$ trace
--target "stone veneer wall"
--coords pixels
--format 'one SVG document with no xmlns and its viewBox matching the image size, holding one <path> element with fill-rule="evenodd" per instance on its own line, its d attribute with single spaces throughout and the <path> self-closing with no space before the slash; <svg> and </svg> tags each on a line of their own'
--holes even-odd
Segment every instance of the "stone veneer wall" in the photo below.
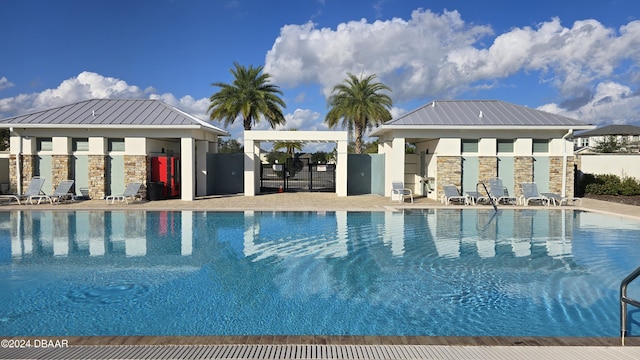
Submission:
<svg viewBox="0 0 640 360">
<path fill-rule="evenodd" d="M 438 200 L 443 195 L 443 185 L 452 184 L 459 188 L 461 187 L 462 181 L 462 157 L 458 156 L 439 156 L 437 159 L 437 172 L 438 176 L 437 193 Z"/>
<path fill-rule="evenodd" d="M 91 199 L 101 199 L 105 197 L 106 185 L 106 155 L 88 155 L 88 179 L 89 195 Z"/>
<path fill-rule="evenodd" d="M 555 156 L 550 158 L 549 181 L 549 190 L 554 193 L 561 194 L 562 190 L 563 156 Z M 575 158 L 572 156 L 567 158 L 566 191 L 566 196 L 570 197 L 574 196 L 574 172 Z"/>
<path fill-rule="evenodd" d="M 9 192 L 13 194 L 17 194 L 17 181 L 16 162 L 16 155 L 11 154 L 9 160 L 9 181 L 10 185 Z"/>
<path fill-rule="evenodd" d="M 494 178 L 498 176 L 498 158 L 494 156 L 479 156 L 479 177 L 478 181 L 483 181 L 488 187 L 488 182 L 490 178 Z"/>
<path fill-rule="evenodd" d="M 515 196 L 518 197 L 523 196 L 521 184 L 527 182 L 532 182 L 534 174 L 534 158 L 530 156 L 516 156 L 514 160 L 514 167 L 515 175 L 514 173 Z"/>
<path fill-rule="evenodd" d="M 60 182 L 65 180 L 69 180 L 71 172 L 70 167 L 71 162 L 69 155 L 52 155 L 52 189 L 56 189 Z"/>
<path fill-rule="evenodd" d="M 21 179 L 22 183 L 22 194 L 28 188 L 32 178 L 34 176 L 36 163 L 35 159 L 36 155 L 22 155 L 21 159 L 22 171 Z M 15 164 L 14 167 L 15 169 Z"/>
<path fill-rule="evenodd" d="M 143 183 L 143 185 L 140 190 L 140 192 L 143 198 L 146 198 L 146 187 L 147 181 L 150 177 L 150 159 L 148 159 L 146 155 L 124 155 L 125 180 L 126 184 L 137 182 Z"/>
</svg>

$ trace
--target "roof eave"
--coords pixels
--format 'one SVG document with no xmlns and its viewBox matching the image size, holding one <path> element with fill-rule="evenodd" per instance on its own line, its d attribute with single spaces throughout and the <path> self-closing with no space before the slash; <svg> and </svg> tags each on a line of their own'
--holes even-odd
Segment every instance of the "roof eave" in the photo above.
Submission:
<svg viewBox="0 0 640 360">
<path fill-rule="evenodd" d="M 587 130 L 595 128 L 595 125 L 383 125 L 370 132 L 369 136 L 379 136 L 389 131 L 398 130 L 458 130 L 462 129 L 469 130 Z"/>
<path fill-rule="evenodd" d="M 0 124 L 0 128 L 40 129 L 109 129 L 125 129 L 129 130 L 134 129 L 150 130 L 148 129 L 173 130 L 196 130 L 200 129 L 214 132 L 222 136 L 230 136 L 230 133 L 224 130 L 211 126 L 211 127 L 197 124 L 189 125 L 140 125 L 118 124 L 38 124 L 5 123 Z"/>
</svg>

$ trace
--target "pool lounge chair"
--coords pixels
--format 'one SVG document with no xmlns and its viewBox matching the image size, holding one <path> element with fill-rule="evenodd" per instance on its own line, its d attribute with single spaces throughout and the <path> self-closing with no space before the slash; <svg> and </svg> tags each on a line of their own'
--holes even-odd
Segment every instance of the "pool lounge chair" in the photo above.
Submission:
<svg viewBox="0 0 640 360">
<path fill-rule="evenodd" d="M 547 198 L 550 204 L 557 205 L 555 206 L 569 205 L 569 202 L 572 202 L 572 205 L 576 205 L 574 204 L 579 201 L 581 206 L 582 202 L 581 198 L 564 197 L 560 195 L 553 193 L 548 193 L 544 192 L 546 193 L 541 193 L 541 195 Z"/>
<path fill-rule="evenodd" d="M 458 189 L 455 185 L 449 184 L 451 185 L 444 185 L 443 188 L 444 193 L 442 197 L 442 201 L 445 205 L 449 205 L 453 202 L 457 202 L 466 205 L 470 203 L 469 197 L 466 195 L 461 195 Z"/>
<path fill-rule="evenodd" d="M 138 193 L 143 183 L 130 183 L 125 190 L 121 195 L 110 195 L 104 198 L 108 203 L 110 199 L 112 205 L 116 200 L 129 204 L 129 200 L 133 201 L 138 200 L 142 201 L 142 196 Z"/>
<path fill-rule="evenodd" d="M 404 202 L 407 195 L 410 199 L 412 204 L 414 202 L 413 195 L 411 190 L 407 188 L 405 188 L 402 182 L 392 182 L 391 199 L 396 201 L 396 197 L 400 204 Z"/>
<path fill-rule="evenodd" d="M 508 190 L 504 187 L 503 182 L 501 178 L 492 178 L 489 180 L 490 190 L 490 194 L 494 199 L 496 203 L 509 204 L 517 204 L 517 198 L 509 195 Z"/>
<path fill-rule="evenodd" d="M 45 181 L 45 178 L 34 176 L 31 180 L 30 184 L 27 190 L 24 194 L 12 194 L 0 195 L 0 200 L 4 200 L 10 202 L 15 200 L 20 206 L 22 200 L 28 200 L 31 196 L 38 195 L 42 193 L 42 188 Z"/>
<path fill-rule="evenodd" d="M 71 189 L 74 183 L 74 180 L 63 180 L 57 187 L 52 195 L 41 194 L 37 195 L 33 195 L 29 197 L 29 203 L 33 204 L 35 199 L 39 205 L 42 200 L 46 200 L 50 202 L 50 204 L 58 204 L 67 200 L 70 200 L 73 196 Z"/>
<path fill-rule="evenodd" d="M 521 205 L 528 206 L 530 202 L 538 202 L 545 206 L 549 204 L 549 199 L 538 192 L 536 183 L 530 182 L 532 183 L 521 183 L 523 194 L 521 198 Z"/>
<path fill-rule="evenodd" d="M 504 186 L 501 178 L 490 178 L 489 181 L 489 196 L 479 196 L 476 202 L 491 203 L 491 198 L 497 204 L 517 204 L 517 198 L 510 195 Z"/>
</svg>

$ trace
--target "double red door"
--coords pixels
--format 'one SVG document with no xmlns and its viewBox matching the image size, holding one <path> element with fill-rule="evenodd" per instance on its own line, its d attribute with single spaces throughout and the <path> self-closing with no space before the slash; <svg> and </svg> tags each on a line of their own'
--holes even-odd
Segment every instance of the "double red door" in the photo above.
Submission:
<svg viewBox="0 0 640 360">
<path fill-rule="evenodd" d="M 151 182 L 160 182 L 164 183 L 164 190 L 163 195 L 166 197 L 176 197 L 180 195 L 180 161 L 179 157 L 171 156 L 160 156 L 151 158 Z"/>
</svg>

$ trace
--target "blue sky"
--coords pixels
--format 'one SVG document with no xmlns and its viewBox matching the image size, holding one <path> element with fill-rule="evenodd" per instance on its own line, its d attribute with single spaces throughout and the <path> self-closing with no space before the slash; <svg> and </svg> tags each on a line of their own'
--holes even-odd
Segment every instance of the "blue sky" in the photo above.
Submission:
<svg viewBox="0 0 640 360">
<path fill-rule="evenodd" d="M 346 73 L 375 74 L 392 89 L 395 116 L 437 99 L 496 99 L 564 115 L 594 124 L 640 124 L 640 2 L 636 0 L 603 0 L 518 2 L 505 0 L 466 1 L 446 0 L 421 1 L 405 0 L 280 0 L 276 1 L 210 0 L 7 1 L 0 0 L 0 118 L 36 111 L 91 98 L 157 98 L 206 120 L 209 96 L 216 90 L 210 83 L 231 81 L 229 70 L 235 61 L 245 65 L 263 65 L 285 94 L 287 126 L 305 130 L 328 130 L 322 122 L 326 113 L 326 99 L 332 87 L 344 79 Z M 226 129 L 237 139 L 242 139 L 242 121 Z M 254 128 L 266 129 L 265 123 Z"/>
</svg>

